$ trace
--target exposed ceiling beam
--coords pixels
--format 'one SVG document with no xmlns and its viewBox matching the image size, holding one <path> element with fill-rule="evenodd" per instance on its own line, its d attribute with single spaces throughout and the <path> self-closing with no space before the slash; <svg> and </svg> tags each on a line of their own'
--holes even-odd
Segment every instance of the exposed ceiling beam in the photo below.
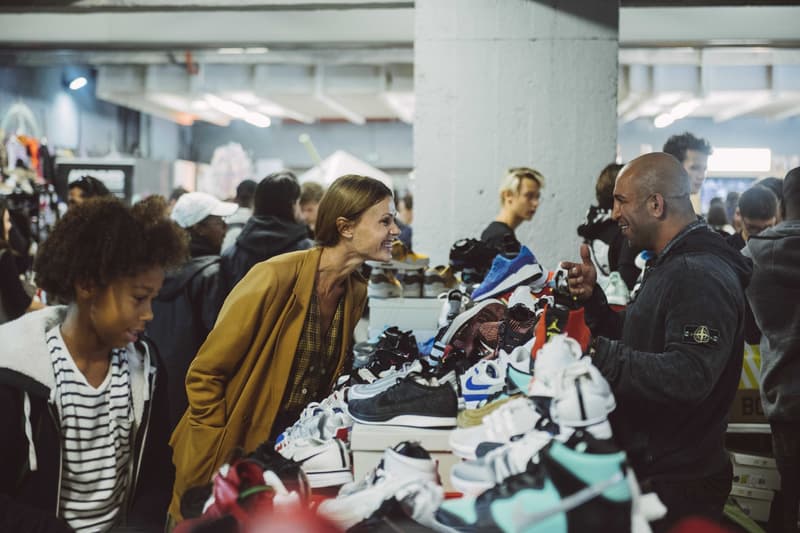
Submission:
<svg viewBox="0 0 800 533">
<path fill-rule="evenodd" d="M 162 10 L 166 11 L 215 10 L 237 10 L 248 9 L 269 11 L 280 10 L 295 10 L 299 11 L 392 8 L 413 8 L 414 2 L 410 0 L 255 0 L 90 0 L 38 0 L 35 5 L 38 11 L 48 12 L 124 12 Z M 31 0 L 5 0 L 0 11 L 8 11 L 31 10 Z"/>
<path fill-rule="evenodd" d="M 346 106 L 332 98 L 325 92 L 324 75 L 324 66 L 318 65 L 315 70 L 314 79 L 314 98 L 345 118 L 345 119 L 354 124 L 362 125 L 366 123 L 366 117 L 350 109 Z"/>
<path fill-rule="evenodd" d="M 782 120 L 790 118 L 794 116 L 800 115 L 800 105 L 798 105 L 781 111 L 772 115 L 773 120 Z"/>
<path fill-rule="evenodd" d="M 770 104 L 773 99 L 772 91 L 760 91 L 759 94 L 753 94 L 748 96 L 746 100 L 736 105 L 729 105 L 722 111 L 713 116 L 714 121 L 719 123 L 751 113 Z"/>
<path fill-rule="evenodd" d="M 277 43 L 378 43 L 410 46 L 414 39 L 414 8 L 411 2 L 352 1 L 342 0 L 327 2 L 262 2 L 254 4 L 190 1 L 173 0 L 174 10 L 159 6 L 165 2 L 151 2 L 145 5 L 144 0 L 119 0 L 108 5 L 138 4 L 139 9 L 149 4 L 149 11 L 90 10 L 72 7 L 65 12 L 48 12 L 39 5 L 9 6 L 7 0 L 3 4 L 8 12 L 4 16 L 0 43 L 9 46 L 70 47 L 99 45 L 112 48 L 121 46 L 168 47 L 272 46 Z M 697 46 L 742 44 L 784 46 L 798 46 L 800 35 L 795 24 L 800 16 L 800 5 L 686 7 L 685 3 L 677 7 L 673 4 L 669 7 L 624 7 L 620 9 L 619 40 L 621 46 Z M 304 6 L 318 9 L 299 9 Z"/>
</svg>

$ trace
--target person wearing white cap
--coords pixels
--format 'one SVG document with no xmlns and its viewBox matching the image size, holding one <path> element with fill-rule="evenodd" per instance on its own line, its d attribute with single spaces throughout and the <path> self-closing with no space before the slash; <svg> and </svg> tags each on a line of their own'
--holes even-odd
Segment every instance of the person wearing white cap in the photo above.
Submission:
<svg viewBox="0 0 800 533">
<path fill-rule="evenodd" d="M 227 227 L 223 217 L 227 217 L 234 214 L 238 208 L 238 204 L 221 201 L 209 194 L 201 192 L 191 192 L 183 195 L 176 202 L 172 210 L 171 217 L 177 224 L 188 231 L 192 239 L 192 257 L 202 253 L 219 255 Z M 195 254 L 195 247 L 200 248 Z"/>
<path fill-rule="evenodd" d="M 209 194 L 198 191 L 182 194 L 174 206 L 169 217 L 188 232 L 191 258 L 176 270 L 167 273 L 162 288 L 152 304 L 154 318 L 146 328 L 147 334 L 157 345 L 167 368 L 170 429 L 174 428 L 187 406 L 185 376 L 191 362 L 213 326 L 222 303 L 227 294 L 220 272 L 220 249 L 227 229 L 223 218 L 232 215 L 239 207 L 234 203 L 223 202 Z"/>
</svg>

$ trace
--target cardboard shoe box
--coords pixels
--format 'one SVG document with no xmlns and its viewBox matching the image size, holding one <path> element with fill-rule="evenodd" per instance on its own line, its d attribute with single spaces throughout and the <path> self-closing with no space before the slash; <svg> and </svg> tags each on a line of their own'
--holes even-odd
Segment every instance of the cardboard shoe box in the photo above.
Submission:
<svg viewBox="0 0 800 533">
<path fill-rule="evenodd" d="M 430 429 L 394 426 L 370 425 L 355 423 L 350 436 L 350 444 L 353 457 L 354 479 L 358 480 L 362 478 L 379 463 L 382 458 L 384 450 L 405 441 L 416 441 L 428 451 L 433 459 L 438 462 L 438 468 L 443 487 L 446 492 L 454 492 L 450 479 L 450 472 L 452 468 L 460 459 L 451 453 L 449 446 L 449 436 L 452 430 L 448 429 Z"/>
<path fill-rule="evenodd" d="M 771 503 L 774 496 L 774 491 L 754 488 L 734 483 L 732 487 L 730 495 L 739 505 L 746 514 L 755 521 L 766 523 L 769 519 Z"/>
<path fill-rule="evenodd" d="M 740 485 L 758 489 L 774 491 L 780 489 L 780 477 L 776 467 L 775 459 L 769 457 L 742 453 L 730 451 L 733 468 L 733 483 Z"/>
<path fill-rule="evenodd" d="M 417 341 L 422 342 L 436 334 L 438 318 L 444 301 L 436 298 L 389 298 L 385 299 L 369 298 L 369 338 L 378 337 L 382 331 L 388 327 L 396 326 L 402 330 L 413 330 Z"/>
<path fill-rule="evenodd" d="M 738 389 L 736 393 L 729 415 L 729 423 L 762 423 L 766 424 L 768 422 L 764 414 L 762 407 L 760 393 L 759 389 Z"/>
</svg>

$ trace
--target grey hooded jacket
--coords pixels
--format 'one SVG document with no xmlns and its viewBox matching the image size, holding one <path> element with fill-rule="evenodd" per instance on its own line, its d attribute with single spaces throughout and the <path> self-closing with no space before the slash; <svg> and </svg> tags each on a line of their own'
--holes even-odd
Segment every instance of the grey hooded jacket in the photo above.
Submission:
<svg viewBox="0 0 800 533">
<path fill-rule="evenodd" d="M 750 238 L 742 254 L 752 258 L 754 266 L 753 276 L 746 293 L 758 326 L 763 335 L 761 346 L 761 395 L 764 412 L 770 421 L 781 422 L 800 422 L 800 220 L 785 221 Z"/>
</svg>

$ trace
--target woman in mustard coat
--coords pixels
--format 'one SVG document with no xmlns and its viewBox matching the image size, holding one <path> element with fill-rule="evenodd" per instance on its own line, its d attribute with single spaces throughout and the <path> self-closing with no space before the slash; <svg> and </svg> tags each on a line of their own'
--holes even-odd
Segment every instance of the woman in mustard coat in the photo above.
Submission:
<svg viewBox="0 0 800 533">
<path fill-rule="evenodd" d="M 171 437 L 176 475 L 170 511 L 172 521 L 180 519 L 180 499 L 186 489 L 207 483 L 236 446 L 251 451 L 267 439 L 275 436 L 295 420 L 307 403 L 320 400 L 328 395 L 343 367 L 351 344 L 354 327 L 362 315 L 366 299 L 366 283 L 358 271 L 365 260 L 386 261 L 391 260 L 391 244 L 400 232 L 394 220 L 396 213 L 391 190 L 379 181 L 364 176 L 348 175 L 335 180 L 320 203 L 316 228 L 317 246 L 309 250 L 280 255 L 253 267 L 226 299 L 213 329 L 192 363 L 186 378 L 188 408 Z"/>
</svg>

